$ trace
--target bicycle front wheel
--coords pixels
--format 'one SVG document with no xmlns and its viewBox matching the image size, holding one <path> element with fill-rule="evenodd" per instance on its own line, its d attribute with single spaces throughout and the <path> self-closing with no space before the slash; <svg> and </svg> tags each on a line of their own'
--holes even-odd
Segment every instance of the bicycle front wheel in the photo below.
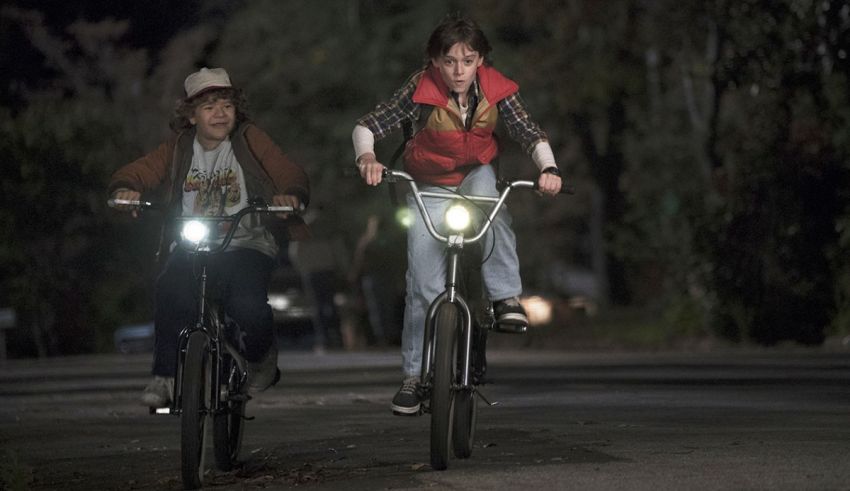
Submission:
<svg viewBox="0 0 850 491">
<path fill-rule="evenodd" d="M 207 347 L 209 341 L 206 335 L 200 331 L 195 331 L 189 337 L 186 347 L 186 352 L 182 374 L 181 448 L 181 466 L 184 489 L 196 489 L 202 486 L 204 473 L 206 422 L 208 414 L 207 399 L 209 392 L 210 379 L 209 375 L 210 361 Z"/>
<path fill-rule="evenodd" d="M 452 440 L 454 453 L 457 458 L 465 459 L 471 457 L 474 438 L 475 429 L 477 418 L 477 400 L 474 392 L 470 389 L 461 389 L 455 394 L 454 409 L 454 419 Z"/>
<path fill-rule="evenodd" d="M 447 468 L 452 431 L 454 398 L 453 384 L 456 378 L 457 343 L 458 327 L 458 313 L 456 305 L 446 303 L 440 306 L 435 317 L 435 326 L 434 333 L 436 340 L 433 373 L 433 383 L 431 391 L 431 432 L 430 453 L 432 469 L 443 470 Z"/>
<path fill-rule="evenodd" d="M 242 393 L 240 385 L 241 373 L 237 364 L 231 357 L 227 356 L 221 367 L 223 385 L 220 389 L 223 399 L 221 406 L 222 410 L 214 415 L 213 424 L 214 445 L 216 464 L 219 470 L 230 471 L 237 460 L 241 447 L 245 416 L 245 407 L 248 395 Z"/>
</svg>

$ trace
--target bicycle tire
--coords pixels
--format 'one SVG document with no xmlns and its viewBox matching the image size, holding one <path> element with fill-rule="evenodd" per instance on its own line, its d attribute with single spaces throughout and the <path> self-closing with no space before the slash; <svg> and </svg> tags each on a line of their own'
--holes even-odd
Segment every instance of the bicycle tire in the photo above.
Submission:
<svg viewBox="0 0 850 491">
<path fill-rule="evenodd" d="M 224 409 L 213 417 L 213 429 L 214 451 L 217 468 L 222 471 L 230 471 L 237 461 L 241 447 L 243 434 L 246 399 L 240 391 L 239 382 L 240 374 L 239 367 L 228 354 L 222 364 L 221 371 L 223 383 L 219 393 L 224 395 L 220 407 Z"/>
<path fill-rule="evenodd" d="M 458 390 L 455 399 L 453 437 L 453 447 L 454 453 L 457 458 L 465 459 L 471 457 L 477 423 L 478 400 L 474 388 Z M 487 330 L 475 325 L 472 337 L 470 376 L 472 385 L 476 386 L 481 382 L 486 369 L 486 346 Z M 458 353 L 458 372 L 462 371 L 462 355 Z"/>
<path fill-rule="evenodd" d="M 208 338 L 203 332 L 195 331 L 188 338 L 182 373 L 181 449 L 181 469 L 184 489 L 198 489 L 203 485 L 203 481 L 206 440 L 206 423 L 208 411 L 206 407 L 206 398 L 210 379 L 209 374 Z"/>
<path fill-rule="evenodd" d="M 452 441 L 454 454 L 457 458 L 464 459 L 469 458 L 472 453 L 475 431 L 477 420 L 477 400 L 474 392 L 470 389 L 463 389 L 456 392 L 454 403 L 454 418 L 452 436 Z"/>
<path fill-rule="evenodd" d="M 447 469 L 452 432 L 454 393 L 453 386 L 456 376 L 458 311 L 455 305 L 447 303 L 440 306 L 435 317 L 435 325 L 434 332 L 436 339 L 433 373 L 433 383 L 431 391 L 431 426 L 430 453 L 431 467 L 436 470 L 442 470 Z"/>
</svg>

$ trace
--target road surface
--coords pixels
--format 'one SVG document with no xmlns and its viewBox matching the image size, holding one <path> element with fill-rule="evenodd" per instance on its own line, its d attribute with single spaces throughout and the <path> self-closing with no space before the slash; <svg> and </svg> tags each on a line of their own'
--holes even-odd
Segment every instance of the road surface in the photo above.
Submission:
<svg viewBox="0 0 850 491">
<path fill-rule="evenodd" d="M 308 354 L 281 352 L 282 383 L 251 401 L 243 451 L 244 464 L 234 472 L 209 471 L 209 489 L 301 489 L 314 490 L 437 489 L 646 489 L 776 489 L 799 490 L 850 489 L 850 353 L 814 351 L 739 351 L 716 353 L 584 353 L 508 350 L 490 354 L 490 385 L 484 387 L 485 395 L 501 405 L 480 408 L 476 443 L 470 460 L 451 460 L 447 471 L 433 471 L 428 464 L 429 417 L 392 417 L 388 404 L 400 382 L 400 357 L 394 352 Z M 179 489 L 179 419 L 174 416 L 152 416 L 134 402 L 147 379 L 149 355 L 101 355 L 33 361 L 12 360 L 0 370 L 0 478 L 26 483 L 25 489 L 93 490 Z"/>
</svg>

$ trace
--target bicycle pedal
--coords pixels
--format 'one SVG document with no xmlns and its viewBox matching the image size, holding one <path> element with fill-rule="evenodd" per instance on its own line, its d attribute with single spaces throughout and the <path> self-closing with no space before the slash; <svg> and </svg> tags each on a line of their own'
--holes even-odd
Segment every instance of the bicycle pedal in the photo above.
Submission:
<svg viewBox="0 0 850 491">
<path fill-rule="evenodd" d="M 498 323 L 493 325 L 493 330 L 499 332 L 503 333 L 516 334 L 523 334 L 527 332 L 528 326 L 524 324 L 502 324 Z"/>
</svg>

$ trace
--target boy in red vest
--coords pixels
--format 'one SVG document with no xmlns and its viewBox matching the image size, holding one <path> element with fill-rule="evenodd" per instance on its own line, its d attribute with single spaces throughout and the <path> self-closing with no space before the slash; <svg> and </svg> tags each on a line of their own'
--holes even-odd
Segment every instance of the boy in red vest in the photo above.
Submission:
<svg viewBox="0 0 850 491">
<path fill-rule="evenodd" d="M 353 133 L 356 162 L 361 176 L 370 186 L 381 183 L 383 166 L 374 154 L 374 143 L 409 121 L 421 126 L 407 143 L 404 154 L 404 169 L 418 181 L 421 190 L 429 190 L 429 185 L 452 187 L 465 194 L 497 196 L 496 175 L 490 163 L 499 153 L 493 130 L 501 118 L 510 136 L 529 153 L 540 171 L 539 190 L 552 196 L 561 190 L 561 178 L 546 134 L 532 121 L 518 93 L 518 85 L 488 64 L 487 56 L 491 49 L 486 37 L 474 21 L 460 17 L 449 17 L 433 31 L 426 46 L 427 65 L 415 74 L 387 101 L 380 103 L 375 110 L 359 119 Z M 419 213 L 413 213 L 414 221 L 408 233 L 408 261 L 406 305 L 402 335 L 403 384 L 391 403 L 394 414 L 417 415 L 420 409 L 417 387 L 419 383 L 425 317 L 430 302 L 443 291 L 445 284 L 445 247 L 430 236 Z M 484 243 L 483 250 L 492 251 L 488 260 L 482 264 L 482 276 L 488 296 L 494 303 L 498 323 L 527 325 L 528 320 L 518 298 L 522 291 L 515 239 L 509 214 L 504 209 L 493 222 L 493 243 Z M 425 203 L 438 231 L 449 200 L 428 199 Z M 416 210 L 414 200 L 409 195 L 407 205 Z"/>
</svg>

